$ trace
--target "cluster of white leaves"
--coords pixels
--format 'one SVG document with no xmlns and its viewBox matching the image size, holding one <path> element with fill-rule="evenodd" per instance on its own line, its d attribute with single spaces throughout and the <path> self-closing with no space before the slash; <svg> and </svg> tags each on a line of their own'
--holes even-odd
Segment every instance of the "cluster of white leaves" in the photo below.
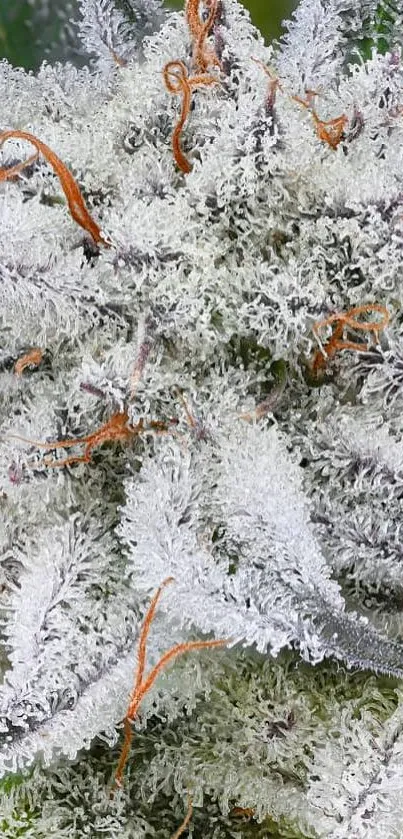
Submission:
<svg viewBox="0 0 403 839">
<path fill-rule="evenodd" d="M 308 507 L 301 491 L 301 472 L 285 451 L 285 445 L 274 428 L 265 431 L 238 421 L 233 431 L 227 426 L 213 434 L 210 445 L 195 457 L 170 444 L 162 455 L 158 454 L 144 465 L 139 479 L 129 479 L 126 486 L 128 501 L 123 512 L 120 535 L 129 548 L 129 571 L 138 585 L 157 587 L 159 580 L 172 575 L 177 583 L 173 593 L 165 599 L 164 609 L 182 625 L 251 645 L 262 651 L 270 649 L 274 656 L 285 646 L 297 643 L 304 657 L 318 662 L 329 651 L 352 664 L 402 675 L 401 647 L 382 640 L 362 621 L 346 614 L 338 586 L 329 579 L 329 569 L 311 532 Z"/>
<path fill-rule="evenodd" d="M 400 3 L 346 0 L 302 0 L 281 44 L 268 48 L 236 0 L 223 0 L 208 43 L 220 59 L 216 85 L 196 87 L 180 141 L 193 169 L 186 176 L 176 167 L 171 140 L 182 102 L 165 89 L 162 71 L 168 61 L 182 61 L 193 74 L 190 33 L 183 13 L 164 14 L 159 0 L 80 0 L 79 34 L 91 66 L 43 65 L 36 75 L 0 63 L 2 128 L 29 131 L 47 144 L 73 172 L 88 207 L 110 246 L 96 246 L 70 216 L 58 177 L 43 157 L 0 187 L 0 588 L 0 774 L 5 776 L 0 826 L 5 836 L 168 836 L 181 821 L 189 788 L 195 803 L 195 831 L 215 839 L 234 836 L 233 807 L 251 808 L 255 822 L 243 827 L 251 837 L 257 821 L 283 836 L 388 839 L 402 834 L 402 701 L 398 680 L 403 676 L 402 569 L 402 259 L 403 29 Z M 134 676 L 139 628 L 150 595 L 170 575 L 148 643 L 148 667 L 173 643 L 209 637 L 229 639 L 227 649 L 185 657 L 162 676 L 143 703 L 126 789 L 111 803 L 108 786 L 116 759 L 117 724 L 123 718 Z M 332 337 L 332 321 L 317 337 L 312 326 L 333 314 L 371 303 L 386 308 L 390 319 L 384 330 L 346 330 L 345 338 L 363 346 L 324 357 L 322 374 L 315 377 L 311 359 Z M 139 432 L 126 441 L 95 437 L 90 461 L 57 469 L 43 460 L 82 454 L 88 437 L 123 410 Z M 12 166 L 32 154 L 28 144 L 17 137 L 2 145 L 1 166 Z M 42 363 L 17 374 L 16 363 L 35 346 L 43 351 Z M 328 122 L 343 117 L 345 127 L 331 147 Z M 365 38 L 374 47 L 367 60 L 355 49 Z M 75 439 L 76 447 L 52 447 L 52 443 Z"/>
</svg>

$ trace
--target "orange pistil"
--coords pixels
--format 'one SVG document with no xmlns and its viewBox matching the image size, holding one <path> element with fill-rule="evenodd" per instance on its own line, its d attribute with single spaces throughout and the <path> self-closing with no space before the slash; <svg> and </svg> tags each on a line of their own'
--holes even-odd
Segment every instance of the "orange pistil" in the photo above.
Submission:
<svg viewBox="0 0 403 839">
<path fill-rule="evenodd" d="M 16 176 L 24 168 L 34 162 L 41 153 L 52 167 L 58 177 L 67 201 L 72 218 L 91 235 L 96 244 L 102 244 L 107 247 L 111 245 L 103 238 L 100 228 L 90 214 L 84 202 L 79 186 L 71 173 L 58 156 L 44 143 L 31 133 L 19 130 L 7 130 L 0 133 L 0 148 L 8 139 L 17 139 L 26 140 L 36 147 L 37 153 L 25 162 L 9 168 L 0 168 L 0 180 L 6 180 Z"/>
<path fill-rule="evenodd" d="M 138 660 L 134 686 L 130 696 L 128 708 L 124 720 L 124 740 L 119 761 L 115 774 L 115 786 L 121 786 L 124 769 L 129 755 L 132 739 L 132 723 L 138 712 L 142 700 L 152 687 L 158 676 L 170 661 L 189 651 L 208 648 L 221 647 L 227 644 L 229 640 L 199 641 L 178 643 L 164 653 L 154 667 L 145 675 L 146 646 L 150 628 L 154 618 L 157 606 L 164 588 L 174 580 L 171 576 L 163 581 L 153 598 L 145 616 L 140 635 L 138 647 Z"/>
<path fill-rule="evenodd" d="M 186 21 L 193 39 L 197 38 L 199 34 L 202 23 L 201 21 L 199 12 L 200 0 L 187 0 L 185 8 L 185 15 Z"/>
<path fill-rule="evenodd" d="M 181 134 L 190 111 L 192 90 L 200 86 L 210 86 L 216 84 L 218 80 L 206 74 L 193 76 L 189 76 L 185 64 L 180 60 L 168 62 L 163 69 L 163 76 L 165 85 L 168 92 L 178 95 L 182 94 L 182 107 L 180 116 L 173 133 L 172 140 L 173 152 L 175 160 L 179 169 L 186 174 L 190 173 L 192 167 L 183 152 L 181 145 Z"/>
<path fill-rule="evenodd" d="M 315 125 L 317 135 L 320 140 L 325 142 L 334 150 L 336 150 L 342 138 L 344 130 L 348 122 L 347 116 L 343 114 L 333 119 L 326 121 L 320 119 L 316 111 L 312 106 L 313 98 L 318 95 L 316 91 L 310 90 L 305 91 L 307 95 L 306 99 L 296 96 L 292 97 L 294 100 L 310 111 Z"/>
<path fill-rule="evenodd" d="M 142 419 L 133 427 L 128 424 L 129 418 L 127 412 L 117 412 L 107 422 L 94 432 L 83 437 L 43 443 L 14 434 L 8 434 L 7 437 L 19 440 L 44 449 L 50 449 L 65 448 L 81 444 L 85 444 L 83 455 L 73 456 L 60 460 L 44 461 L 44 465 L 52 468 L 65 466 L 80 462 L 89 463 L 91 459 L 93 449 L 107 442 L 126 442 L 131 438 L 138 435 L 151 432 L 164 433 L 168 431 L 168 424 L 160 421 L 151 421 L 147 426 Z"/>
<path fill-rule="evenodd" d="M 193 812 L 193 806 L 192 801 L 190 795 L 188 795 L 188 807 L 187 812 L 181 824 L 174 834 L 170 839 L 178 839 L 184 832 L 188 826 L 191 820 Z"/>
<path fill-rule="evenodd" d="M 115 63 L 118 67 L 123 68 L 127 66 L 128 62 L 127 60 L 121 57 L 112 49 L 110 49 L 110 52 L 113 59 Z"/>
<path fill-rule="evenodd" d="M 268 93 L 266 101 L 266 107 L 268 112 L 272 113 L 275 104 L 276 98 L 277 90 L 283 91 L 282 85 L 279 79 L 268 66 L 267 66 L 260 60 L 252 57 L 252 61 L 260 67 L 268 77 L 269 79 Z"/>
<path fill-rule="evenodd" d="M 300 104 L 307 109 L 311 109 L 313 104 L 314 98 L 320 95 L 318 91 L 311 89 L 306 88 L 305 91 L 305 99 L 297 95 L 292 95 L 291 98 L 295 101 Z"/>
<path fill-rule="evenodd" d="M 253 817 L 255 810 L 252 808 L 245 808 L 238 806 L 232 808 L 229 814 L 229 818 L 237 818 L 235 819 L 243 818 L 249 821 Z"/>
<path fill-rule="evenodd" d="M 348 328 L 354 331 L 364 331 L 373 333 L 376 341 L 379 340 L 379 332 L 386 327 L 390 319 L 389 313 L 383 305 L 375 304 L 365 304 L 351 309 L 344 313 L 335 314 L 315 324 L 313 328 L 315 335 L 319 338 L 319 331 L 331 324 L 333 331 L 329 340 L 321 349 L 317 350 L 312 361 L 312 372 L 316 375 L 326 367 L 328 361 L 334 357 L 337 352 L 346 349 L 364 352 L 368 351 L 369 345 L 365 343 L 348 340 L 344 338 L 345 329 Z M 381 315 L 381 319 L 376 321 L 363 321 L 356 318 L 368 312 L 376 312 Z"/>
<path fill-rule="evenodd" d="M 220 63 L 214 51 L 206 48 L 206 40 L 213 26 L 217 16 L 219 4 L 219 0 L 210 0 L 206 5 L 209 9 L 208 17 L 204 22 L 201 20 L 199 6 L 200 8 L 200 0 L 187 0 L 185 11 L 185 16 L 193 41 L 193 62 L 196 68 L 204 73 L 210 65 L 220 66 Z"/>
<path fill-rule="evenodd" d="M 311 110 L 315 125 L 318 138 L 325 142 L 334 150 L 336 150 L 343 136 L 344 129 L 348 123 L 348 119 L 346 115 L 343 114 L 338 117 L 328 121 L 324 121 L 320 120 L 315 110 Z"/>
<path fill-rule="evenodd" d="M 26 160 L 20 162 L 8 167 L 4 167 L 0 169 L 0 181 L 12 180 L 16 180 L 21 172 L 33 164 L 38 160 L 39 156 L 39 152 L 38 151 Z"/>
<path fill-rule="evenodd" d="M 34 348 L 25 354 L 15 363 L 14 368 L 14 372 L 17 376 L 21 376 L 26 367 L 33 366 L 38 366 L 43 358 L 43 351 L 39 348 Z"/>
</svg>

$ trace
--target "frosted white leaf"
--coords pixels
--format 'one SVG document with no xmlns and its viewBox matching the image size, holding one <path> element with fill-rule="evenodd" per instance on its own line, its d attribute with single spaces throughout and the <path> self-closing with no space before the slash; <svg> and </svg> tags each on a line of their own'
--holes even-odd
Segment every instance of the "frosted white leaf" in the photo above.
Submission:
<svg viewBox="0 0 403 839">
<path fill-rule="evenodd" d="M 323 86 L 336 85 L 347 59 L 353 58 L 354 47 L 358 47 L 363 39 L 372 37 L 374 41 L 391 38 L 393 47 L 399 42 L 401 36 L 402 12 L 399 3 L 375 0 L 302 0 L 293 15 L 291 21 L 286 23 L 287 33 L 282 39 L 282 48 L 277 65 L 281 74 L 285 74 L 290 81 L 299 88 L 302 94 L 306 89 L 316 90 Z"/>
<path fill-rule="evenodd" d="M 114 0 L 79 0 L 79 9 L 81 16 L 78 26 L 79 35 L 86 52 L 97 54 L 99 66 L 125 65 L 139 49 L 145 36 L 152 33 L 161 23 L 164 16 L 161 2 L 157 0 L 124 0 L 119 4 Z"/>
<path fill-rule="evenodd" d="M 309 511 L 301 490 L 301 473 L 286 453 L 284 442 L 274 428 L 267 431 L 238 422 L 233 431 L 216 434 L 210 453 L 210 463 L 205 452 L 195 459 L 169 446 L 160 465 L 157 457 L 143 467 L 140 480 L 131 481 L 126 484 L 127 501 L 118 533 L 129 548 L 129 558 L 136 582 L 146 589 L 150 583 L 172 575 L 178 584 L 174 595 L 167 596 L 165 608 L 183 625 L 256 646 L 261 652 L 269 648 L 274 656 L 285 646 L 297 643 L 305 657 L 317 662 L 327 654 L 334 654 L 350 663 L 398 674 L 402 673 L 402 648 L 378 636 L 364 621 L 344 612 L 344 604 L 338 585 L 330 579 L 329 571 L 309 525 Z"/>
</svg>

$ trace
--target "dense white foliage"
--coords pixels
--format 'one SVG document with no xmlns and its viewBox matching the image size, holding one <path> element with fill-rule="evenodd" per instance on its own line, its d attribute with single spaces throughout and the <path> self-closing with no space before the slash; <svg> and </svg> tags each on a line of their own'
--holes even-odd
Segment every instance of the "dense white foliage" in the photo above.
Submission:
<svg viewBox="0 0 403 839">
<path fill-rule="evenodd" d="M 60 181 L 44 156 L 0 185 L 0 585 L 1 589 L 0 828 L 4 837 L 168 837 L 183 819 L 188 789 L 194 801 L 194 834 L 218 839 L 238 835 L 236 806 L 250 811 L 242 833 L 294 837 L 393 839 L 403 833 L 402 646 L 403 542 L 401 519 L 403 491 L 402 392 L 403 116 L 402 3 L 302 0 L 281 44 L 267 47 L 237 0 L 223 0 L 207 44 L 216 57 L 213 85 L 196 85 L 180 141 L 191 173 L 178 170 L 172 145 L 182 100 L 165 89 L 163 67 L 181 60 L 190 77 L 198 73 L 185 14 L 164 12 L 158 0 L 80 0 L 76 25 L 89 66 L 44 63 L 36 75 L 0 63 L 1 128 L 30 132 L 49 146 L 73 174 L 105 241 L 96 246 L 70 214 Z M 163 594 L 148 640 L 148 665 L 176 642 L 205 637 L 229 639 L 225 650 L 189 654 L 164 672 L 142 704 L 124 789 L 111 801 L 109 794 L 120 730 L 134 676 L 139 628 L 150 597 L 168 575 L 175 579 Z M 126 438 L 95 437 L 88 459 L 58 468 L 45 462 L 85 454 L 85 443 L 55 448 L 51 443 L 87 437 L 127 411 Z M 15 166 L 33 151 L 18 135 L 2 145 L 1 167 Z M 44 352 L 41 362 L 18 371 L 17 363 L 34 347 Z M 357 328 L 335 318 L 365 305 Z"/>
</svg>

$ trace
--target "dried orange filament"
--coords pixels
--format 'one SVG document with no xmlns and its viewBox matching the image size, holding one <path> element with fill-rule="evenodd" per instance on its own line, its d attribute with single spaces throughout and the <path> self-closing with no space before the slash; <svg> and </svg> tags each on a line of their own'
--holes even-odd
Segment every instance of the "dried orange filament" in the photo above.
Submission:
<svg viewBox="0 0 403 839">
<path fill-rule="evenodd" d="M 268 67 L 260 60 L 252 57 L 252 61 L 260 67 L 269 78 L 268 94 L 266 100 L 266 107 L 267 111 L 271 114 L 275 105 L 277 90 L 283 91 L 282 85 L 278 77 L 274 74 L 272 70 Z"/>
<path fill-rule="evenodd" d="M 347 327 L 353 330 L 370 332 L 374 334 L 375 340 L 379 340 L 379 332 L 385 328 L 389 322 L 390 317 L 386 308 L 380 304 L 372 303 L 352 308 L 345 313 L 336 313 L 323 320 L 316 323 L 312 329 L 318 338 L 320 330 L 330 325 L 334 328 L 330 339 L 323 347 L 315 353 L 312 363 L 312 371 L 316 374 L 326 366 L 328 360 L 332 358 L 339 350 L 348 349 L 363 352 L 369 350 L 369 344 L 347 340 L 343 336 Z M 359 315 L 375 312 L 382 316 L 379 320 L 371 321 L 359 320 Z"/>
<path fill-rule="evenodd" d="M 19 440 L 41 448 L 48 449 L 66 448 L 80 444 L 85 444 L 83 455 L 69 457 L 62 460 L 44 461 L 44 465 L 48 467 L 63 467 L 74 463 L 83 462 L 87 463 L 91 461 L 93 449 L 107 442 L 126 442 L 134 436 L 149 432 L 164 433 L 168 431 L 168 423 L 157 421 L 151 421 L 145 426 L 143 419 L 133 426 L 128 425 L 129 418 L 127 412 L 117 412 L 106 423 L 93 433 L 83 437 L 43 443 L 14 434 L 8 434 L 7 437 Z M 172 419 L 171 423 L 177 422 Z"/>
<path fill-rule="evenodd" d="M 119 56 L 114 50 L 109 48 L 110 50 L 111 55 L 116 65 L 122 68 L 126 67 L 128 63 L 127 59 L 125 59 Z"/>
<path fill-rule="evenodd" d="M 35 160 L 40 152 L 52 167 L 58 177 L 67 201 L 72 218 L 91 235 L 96 244 L 111 245 L 102 236 L 100 228 L 90 214 L 85 204 L 78 185 L 72 174 L 58 156 L 44 143 L 31 133 L 19 130 L 7 130 L 0 133 L 0 148 L 8 139 L 17 139 L 26 140 L 36 147 L 38 153 L 22 164 L 18 164 L 10 169 L 0 169 L 0 180 L 10 179 Z"/>
<path fill-rule="evenodd" d="M 346 115 L 343 114 L 338 117 L 328 121 L 321 121 L 317 115 L 316 111 L 312 110 L 312 116 L 314 120 L 318 138 L 325 142 L 334 150 L 336 150 L 343 136 L 344 129 L 348 123 L 348 119 Z"/>
<path fill-rule="evenodd" d="M 186 815 L 181 824 L 174 834 L 170 839 L 178 839 L 184 832 L 188 826 L 191 820 L 193 812 L 193 806 L 192 801 L 190 795 L 188 795 L 188 807 Z"/>
<path fill-rule="evenodd" d="M 39 156 L 39 152 L 38 151 L 26 160 L 19 162 L 14 165 L 7 167 L 0 168 L 0 181 L 12 180 L 16 179 L 21 172 L 33 164 L 38 160 Z"/>
<path fill-rule="evenodd" d="M 319 139 L 325 142 L 334 150 L 336 150 L 343 136 L 344 129 L 348 123 L 348 117 L 344 114 L 331 120 L 325 121 L 320 119 L 316 111 L 312 106 L 313 98 L 318 95 L 316 91 L 310 90 L 305 91 L 307 95 L 306 99 L 296 96 L 292 97 L 294 100 L 310 111 L 315 125 L 317 135 Z"/>
<path fill-rule="evenodd" d="M 187 174 L 191 171 L 192 167 L 183 152 L 181 145 L 181 134 L 190 111 L 192 90 L 199 86 L 210 86 L 216 84 L 218 80 L 215 78 L 206 74 L 195 76 L 189 76 L 185 64 L 180 60 L 168 62 L 163 69 L 163 76 L 165 85 L 168 92 L 177 95 L 182 95 L 182 107 L 179 119 L 174 129 L 172 138 L 173 154 L 178 167 L 182 171 Z"/>
<path fill-rule="evenodd" d="M 145 677 L 145 666 L 147 641 L 151 625 L 154 618 L 157 606 L 164 588 L 174 580 L 171 576 L 163 581 L 153 598 L 145 616 L 140 635 L 138 646 L 138 659 L 134 686 L 130 696 L 129 703 L 124 722 L 124 740 L 119 761 L 115 774 L 115 785 L 121 786 L 124 769 L 129 755 L 132 739 L 132 722 L 136 716 L 143 698 L 147 694 L 162 671 L 170 661 L 189 651 L 208 648 L 221 647 L 227 644 L 228 640 L 199 641 L 179 643 L 164 653 L 156 664 Z"/>
<path fill-rule="evenodd" d="M 185 7 L 185 15 L 186 21 L 193 39 L 196 39 L 199 35 L 202 24 L 200 17 L 199 9 L 200 5 L 200 0 L 187 0 Z"/>
<path fill-rule="evenodd" d="M 202 21 L 200 15 L 200 0 L 187 0 L 185 11 L 186 20 L 192 37 L 193 45 L 193 63 L 198 70 L 205 72 L 210 65 L 221 66 L 218 58 L 213 50 L 208 50 L 205 43 L 216 19 L 219 5 L 218 0 L 211 0 L 205 4 L 210 8 L 206 21 Z"/>
<path fill-rule="evenodd" d="M 304 107 L 309 110 L 312 108 L 313 104 L 314 98 L 320 95 L 318 91 L 311 89 L 306 88 L 305 91 L 305 99 L 297 95 L 292 95 L 291 98 L 295 101 L 300 104 Z"/>
<path fill-rule="evenodd" d="M 14 369 L 15 374 L 19 376 L 22 374 L 26 367 L 33 366 L 38 366 L 43 358 L 43 351 L 39 348 L 33 348 L 28 352 L 21 357 L 15 364 Z"/>
<path fill-rule="evenodd" d="M 255 810 L 252 808 L 245 808 L 238 806 L 232 808 L 229 814 L 229 818 L 245 818 L 249 820 L 253 817 Z"/>
<path fill-rule="evenodd" d="M 211 64 L 220 67 L 220 62 L 213 49 L 207 49 L 205 42 L 207 37 L 211 30 L 217 16 L 218 6 L 218 0 L 211 0 L 208 17 L 205 22 L 201 24 L 198 36 L 195 41 L 194 46 L 193 60 L 197 69 L 205 72 Z"/>
</svg>

